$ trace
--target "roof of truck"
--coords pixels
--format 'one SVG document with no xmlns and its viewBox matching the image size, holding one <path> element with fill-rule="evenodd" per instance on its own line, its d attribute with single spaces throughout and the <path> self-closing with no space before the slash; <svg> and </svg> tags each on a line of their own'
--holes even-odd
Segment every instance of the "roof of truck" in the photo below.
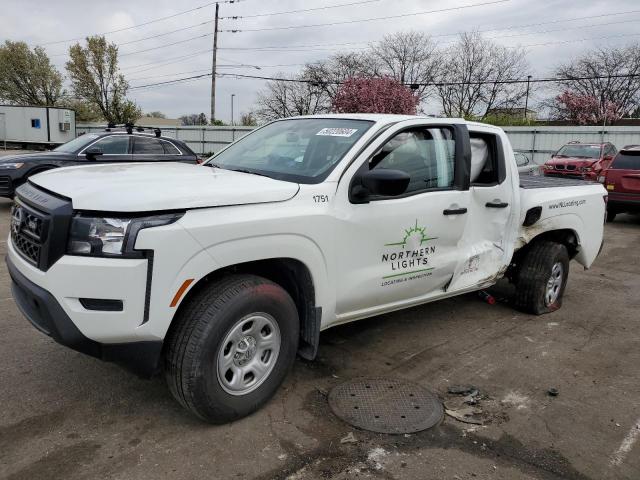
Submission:
<svg viewBox="0 0 640 480">
<path fill-rule="evenodd" d="M 458 118 L 434 117 L 423 115 L 408 115 L 386 114 L 353 113 L 352 113 L 345 113 L 341 114 L 323 114 L 303 116 L 293 117 L 291 118 L 327 118 L 344 119 L 365 120 L 383 124 L 388 123 L 395 123 L 400 121 L 420 119 L 448 121 L 454 121 L 457 123 L 464 122 L 464 119 Z"/>
</svg>

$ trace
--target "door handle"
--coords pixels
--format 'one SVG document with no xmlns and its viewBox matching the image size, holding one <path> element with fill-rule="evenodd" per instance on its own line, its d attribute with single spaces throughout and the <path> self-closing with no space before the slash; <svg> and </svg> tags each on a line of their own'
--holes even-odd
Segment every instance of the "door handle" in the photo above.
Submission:
<svg viewBox="0 0 640 480">
<path fill-rule="evenodd" d="M 506 202 L 488 202 L 484 205 L 488 208 L 504 208 L 508 207 L 509 204 Z"/>
<path fill-rule="evenodd" d="M 446 209 L 443 212 L 444 215 L 454 215 L 463 214 L 467 213 L 467 208 L 463 207 L 464 208 Z"/>
</svg>

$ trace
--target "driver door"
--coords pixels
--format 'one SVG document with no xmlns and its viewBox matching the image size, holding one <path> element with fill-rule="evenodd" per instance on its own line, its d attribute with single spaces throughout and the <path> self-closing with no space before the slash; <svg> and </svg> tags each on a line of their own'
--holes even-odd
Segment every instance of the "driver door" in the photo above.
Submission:
<svg viewBox="0 0 640 480">
<path fill-rule="evenodd" d="M 458 245 L 462 238 L 468 221 L 469 191 L 464 179 L 469 146 L 468 132 L 465 125 L 436 125 L 413 121 L 393 128 L 363 152 L 341 180 L 336 201 L 341 232 L 340 245 L 336 247 L 337 295 L 337 315 L 339 321 L 364 317 L 383 311 L 421 302 L 444 293 L 458 264 Z M 404 194 L 393 197 L 372 197 L 362 204 L 350 197 L 353 180 L 366 170 L 385 169 L 402 170 L 410 176 L 410 182 Z"/>
</svg>

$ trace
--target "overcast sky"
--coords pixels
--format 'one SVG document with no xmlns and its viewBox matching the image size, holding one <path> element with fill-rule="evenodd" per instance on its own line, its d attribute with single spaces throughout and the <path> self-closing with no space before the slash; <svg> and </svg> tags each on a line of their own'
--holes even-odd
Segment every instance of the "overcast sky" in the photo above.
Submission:
<svg viewBox="0 0 640 480">
<path fill-rule="evenodd" d="M 257 29 L 340 22 L 475 5 L 471 8 L 373 21 L 328 26 L 219 34 L 219 72 L 269 76 L 297 71 L 306 62 L 316 61 L 339 51 L 363 48 L 387 34 L 405 30 L 429 32 L 442 45 L 455 40 L 455 32 L 474 30 L 487 31 L 484 35 L 505 46 L 525 45 L 532 76 L 548 76 L 556 63 L 566 61 L 586 50 L 598 46 L 621 46 L 639 40 L 640 4 L 637 0 L 510 0 L 484 5 L 492 0 L 372 0 L 362 4 L 301 13 L 221 20 L 219 29 Z M 76 0 L 1 0 L 0 38 L 25 41 L 32 45 L 44 44 L 54 63 L 63 72 L 69 42 L 49 43 L 131 27 L 207 4 L 207 0 L 80 1 Z M 132 87 L 210 72 L 214 7 L 210 5 L 169 19 L 107 35 L 109 40 L 120 45 L 121 67 Z M 204 78 L 185 83 L 130 91 L 130 96 L 146 111 L 159 110 L 174 118 L 187 113 L 210 112 L 210 78 Z M 220 5 L 220 16 L 245 16 L 358 2 L 363 0 L 242 0 L 238 3 Z M 218 78 L 217 117 L 229 122 L 231 93 L 236 95 L 235 113 L 251 110 L 256 94 L 265 84 L 262 80 Z M 345 46 L 302 47 L 296 50 L 251 50 L 256 47 L 328 44 L 353 43 Z M 148 40 L 136 41 L 178 29 L 184 30 Z M 202 37 L 158 49 L 154 47 L 198 37 Z M 546 25 L 522 27 L 540 22 Z M 541 90 L 539 97 L 549 94 Z"/>
</svg>

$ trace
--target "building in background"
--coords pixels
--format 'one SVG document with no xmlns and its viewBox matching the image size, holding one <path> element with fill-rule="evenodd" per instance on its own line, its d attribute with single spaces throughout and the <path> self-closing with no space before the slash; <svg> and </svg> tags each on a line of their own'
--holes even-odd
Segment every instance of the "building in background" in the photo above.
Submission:
<svg viewBox="0 0 640 480">
<path fill-rule="evenodd" d="M 11 144 L 29 147 L 38 146 L 53 147 L 67 142 L 76 137 L 76 130 L 75 113 L 72 109 L 53 107 L 0 105 L 0 147 Z"/>
<path fill-rule="evenodd" d="M 158 126 L 160 127 L 165 126 L 169 126 L 176 127 L 181 125 L 180 119 L 161 118 L 155 117 L 144 116 L 136 120 L 135 124 L 143 126 Z"/>
</svg>

